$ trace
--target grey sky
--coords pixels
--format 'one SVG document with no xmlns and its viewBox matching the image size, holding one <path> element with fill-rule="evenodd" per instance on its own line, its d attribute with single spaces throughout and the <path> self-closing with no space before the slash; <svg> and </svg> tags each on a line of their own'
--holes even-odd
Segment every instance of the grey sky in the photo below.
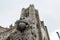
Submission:
<svg viewBox="0 0 60 40">
<path fill-rule="evenodd" d="M 47 27 L 49 31 L 49 32 L 53 32 L 55 30 L 60 29 L 60 0 L 0 0 L 0 25 L 4 27 L 8 27 L 9 25 L 14 23 L 17 19 L 19 19 L 22 7 L 23 8 L 27 8 L 30 4 L 34 4 L 36 9 L 38 9 L 40 18 L 42 20 L 46 23 L 45 24 Z"/>
</svg>

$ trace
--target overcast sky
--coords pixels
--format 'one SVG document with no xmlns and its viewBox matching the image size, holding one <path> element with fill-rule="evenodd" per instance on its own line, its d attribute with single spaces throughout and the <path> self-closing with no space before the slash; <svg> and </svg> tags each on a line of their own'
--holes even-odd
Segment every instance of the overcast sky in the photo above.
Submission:
<svg viewBox="0 0 60 40">
<path fill-rule="evenodd" d="M 44 22 L 48 29 L 49 33 L 55 32 L 55 31 L 60 29 L 60 0 L 0 0 L 0 25 L 4 27 L 9 27 L 9 25 L 14 23 L 14 22 L 20 18 L 21 9 L 23 8 L 27 8 L 30 4 L 34 4 L 35 8 L 38 9 L 40 18 L 40 20 L 44 21 Z"/>
</svg>

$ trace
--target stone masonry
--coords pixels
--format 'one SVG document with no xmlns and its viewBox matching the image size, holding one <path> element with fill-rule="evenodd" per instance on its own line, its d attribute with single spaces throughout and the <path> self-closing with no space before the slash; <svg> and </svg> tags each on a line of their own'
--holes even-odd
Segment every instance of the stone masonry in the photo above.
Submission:
<svg viewBox="0 0 60 40">
<path fill-rule="evenodd" d="M 36 9 L 35 9 L 34 5 L 30 5 L 29 7 L 25 9 L 26 8 L 22 8 L 21 15 L 19 19 L 19 20 L 16 21 L 13 27 L 12 24 L 9 29 L 3 32 L 0 32 L 0 40 L 50 40 L 47 28 L 48 27 L 44 25 L 44 21 L 41 21 L 39 18 L 38 10 Z"/>
</svg>

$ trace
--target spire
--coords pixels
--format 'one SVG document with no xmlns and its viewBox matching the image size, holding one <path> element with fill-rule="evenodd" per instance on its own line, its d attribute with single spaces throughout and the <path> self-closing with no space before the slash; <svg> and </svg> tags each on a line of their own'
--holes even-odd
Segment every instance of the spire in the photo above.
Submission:
<svg viewBox="0 0 60 40">
<path fill-rule="evenodd" d="M 31 3 L 29 7 L 34 7 L 33 3 L 32 5 Z"/>
<path fill-rule="evenodd" d="M 22 8 L 21 15 L 21 17 L 24 16 L 25 10 L 25 8 Z"/>
<path fill-rule="evenodd" d="M 29 10 L 34 10 L 34 6 L 35 5 L 31 4 L 30 3 Z"/>
</svg>

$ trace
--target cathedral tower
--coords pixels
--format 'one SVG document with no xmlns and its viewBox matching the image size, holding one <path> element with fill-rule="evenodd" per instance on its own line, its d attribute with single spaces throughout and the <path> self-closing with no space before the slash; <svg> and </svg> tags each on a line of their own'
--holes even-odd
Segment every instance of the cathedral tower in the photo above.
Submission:
<svg viewBox="0 0 60 40">
<path fill-rule="evenodd" d="M 16 21 L 14 26 L 13 26 L 9 29 L 6 31 L 6 33 L 4 31 L 3 35 L 1 32 L 1 36 L 2 36 L 1 40 L 50 40 L 47 28 L 48 27 L 44 25 L 44 21 L 41 21 L 39 18 L 39 14 L 37 9 L 35 9 L 34 5 L 30 5 L 29 7 L 25 9 L 26 8 L 22 8 L 21 15 L 19 19 L 19 20 Z M 7 35 L 4 35 L 4 32 L 5 34 Z"/>
</svg>

